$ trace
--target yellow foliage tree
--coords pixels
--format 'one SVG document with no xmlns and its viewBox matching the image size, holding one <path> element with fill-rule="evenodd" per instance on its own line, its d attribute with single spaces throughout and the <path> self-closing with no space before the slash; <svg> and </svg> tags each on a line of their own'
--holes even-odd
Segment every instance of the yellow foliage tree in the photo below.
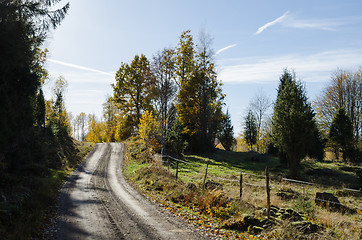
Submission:
<svg viewBox="0 0 362 240">
<path fill-rule="evenodd" d="M 97 120 L 96 116 L 93 114 L 88 116 L 88 133 L 86 137 L 86 141 L 90 142 L 99 143 L 104 142 L 105 140 L 106 131 L 106 127 L 105 123 L 101 121 L 99 123 Z"/>
<path fill-rule="evenodd" d="M 141 140 L 145 145 L 148 156 L 160 150 L 161 145 L 158 140 L 158 139 L 161 134 L 161 128 L 160 124 L 157 120 L 153 115 L 152 112 L 146 111 L 145 111 L 140 120 L 140 123 L 138 127 L 139 129 L 138 133 Z"/>
</svg>

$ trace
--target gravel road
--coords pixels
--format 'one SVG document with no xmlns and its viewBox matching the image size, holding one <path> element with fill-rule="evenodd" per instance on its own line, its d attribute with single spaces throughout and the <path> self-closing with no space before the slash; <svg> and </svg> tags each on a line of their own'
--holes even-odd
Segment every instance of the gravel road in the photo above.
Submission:
<svg viewBox="0 0 362 240">
<path fill-rule="evenodd" d="M 118 143 L 104 143 L 100 144 L 96 144 L 93 150 L 86 159 L 71 176 L 62 189 L 60 195 L 57 216 L 57 226 L 54 235 L 54 239 L 128 239 L 204 239 L 199 232 L 194 229 L 181 219 L 167 213 L 161 213 L 156 205 L 153 204 L 129 185 L 124 179 L 122 169 L 124 149 L 124 144 Z"/>
</svg>

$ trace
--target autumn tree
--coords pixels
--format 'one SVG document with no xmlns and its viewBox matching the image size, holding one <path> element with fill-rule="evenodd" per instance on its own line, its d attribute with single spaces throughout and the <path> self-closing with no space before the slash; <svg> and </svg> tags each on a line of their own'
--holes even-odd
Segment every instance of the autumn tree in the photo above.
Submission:
<svg viewBox="0 0 362 240">
<path fill-rule="evenodd" d="M 297 178 L 298 174 L 299 164 L 302 158 L 306 156 L 311 147 L 311 144 L 315 142 L 316 134 L 315 129 L 316 129 L 313 110 L 307 99 L 304 87 L 301 82 L 297 80 L 294 72 L 290 72 L 286 68 L 280 78 L 277 99 L 274 107 L 273 124 L 273 139 L 275 144 L 287 162 L 292 177 Z"/>
<path fill-rule="evenodd" d="M 357 144 L 360 139 L 362 128 L 362 70 L 360 69 L 356 72 L 349 72 L 339 69 L 333 73 L 329 84 L 328 85 L 317 99 L 314 104 L 316 111 L 318 121 L 327 136 L 330 129 L 333 118 L 342 107 L 346 110 L 352 122 L 354 139 L 354 144 Z"/>
<path fill-rule="evenodd" d="M 85 139 L 86 139 L 87 142 L 100 143 L 104 141 L 105 131 L 105 127 L 106 129 L 104 122 L 98 120 L 95 114 L 89 114 L 88 117 L 88 132 Z"/>
<path fill-rule="evenodd" d="M 106 101 L 103 105 L 103 116 L 105 123 L 105 128 L 106 126 L 104 140 L 106 142 L 114 142 L 116 139 L 115 135 L 116 135 L 117 124 L 118 122 L 120 110 L 116 107 L 112 98 L 108 97 Z"/>
<path fill-rule="evenodd" d="M 161 146 L 160 141 L 159 143 L 161 132 L 160 124 L 159 123 L 152 113 L 146 110 L 142 116 L 140 120 L 140 123 L 138 129 L 139 136 L 142 142 L 145 146 L 148 157 L 150 159 L 151 155 L 160 150 Z"/>
<path fill-rule="evenodd" d="M 195 65 L 195 49 L 194 44 L 193 37 L 190 30 L 187 30 L 182 33 L 179 39 L 179 43 L 177 47 L 176 48 L 176 67 L 177 83 L 180 88 L 182 83 L 182 82 L 187 80 L 191 78 L 192 77 Z"/>
<path fill-rule="evenodd" d="M 185 133 L 189 136 L 189 146 L 192 151 L 207 151 L 213 148 L 216 135 L 220 129 L 220 125 L 222 120 L 222 107 L 224 95 L 223 95 L 220 82 L 218 81 L 212 57 L 213 55 L 210 49 L 210 42 L 208 38 L 201 38 L 198 46 L 198 50 L 194 58 L 191 58 L 194 54 L 192 37 L 188 31 L 182 34 L 180 38 L 180 44 L 177 51 L 179 62 L 177 72 L 180 80 L 180 84 L 176 106 L 179 117 L 185 129 Z"/>
<path fill-rule="evenodd" d="M 155 79 L 151 71 L 150 64 L 147 58 L 143 54 L 140 56 L 136 55 L 130 64 L 122 63 L 116 74 L 116 83 L 112 84 L 113 90 L 113 100 L 115 104 L 121 111 L 122 117 L 128 120 L 130 124 L 137 129 L 141 117 L 144 111 L 148 110 L 149 111 L 153 110 L 152 102 L 154 95 Z"/>
<path fill-rule="evenodd" d="M 127 139 L 133 135 L 135 133 L 137 133 L 137 129 L 136 126 L 132 125 L 134 124 L 132 117 L 127 115 L 119 115 L 117 119 L 117 125 L 115 135 L 115 141 L 119 142 Z"/>
<path fill-rule="evenodd" d="M 257 142 L 257 134 L 258 130 L 257 125 L 257 121 L 254 115 L 252 110 L 249 110 L 244 120 L 244 137 L 246 142 L 249 146 L 249 149 L 252 150 L 253 144 L 254 146 Z"/>
</svg>

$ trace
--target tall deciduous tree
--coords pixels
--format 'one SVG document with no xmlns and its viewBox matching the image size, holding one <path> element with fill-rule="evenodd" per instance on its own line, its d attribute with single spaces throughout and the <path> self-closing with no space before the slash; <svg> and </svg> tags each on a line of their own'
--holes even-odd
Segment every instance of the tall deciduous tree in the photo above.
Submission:
<svg viewBox="0 0 362 240">
<path fill-rule="evenodd" d="M 257 149 L 259 152 L 259 147 L 261 139 L 263 138 L 262 133 L 262 128 L 263 122 L 265 119 L 267 112 L 271 106 L 271 100 L 261 91 L 259 91 L 250 102 L 250 108 L 254 115 L 256 120 L 257 128 Z"/>
<path fill-rule="evenodd" d="M 329 137 L 333 144 L 337 148 L 335 152 L 338 152 L 339 148 L 341 148 L 343 153 L 343 159 L 346 160 L 349 152 L 353 146 L 353 129 L 352 122 L 346 111 L 342 106 L 338 111 L 334 117 L 332 121 L 330 130 L 329 135 Z"/>
<path fill-rule="evenodd" d="M 152 67 L 152 71 L 155 77 L 156 86 L 155 91 L 156 95 L 155 95 L 157 110 L 160 116 L 161 120 L 162 138 L 162 144 L 163 149 L 165 146 L 165 138 L 166 138 L 169 121 L 169 113 L 173 102 L 175 98 L 177 88 L 176 85 L 176 72 L 175 49 L 164 49 L 163 51 L 156 54 L 153 59 Z"/>
<path fill-rule="evenodd" d="M 87 117 L 85 113 L 83 112 L 80 113 L 80 114 L 75 117 L 74 122 L 74 126 L 75 138 L 76 138 L 81 141 L 84 141 L 85 139 L 86 133 Z"/>
<path fill-rule="evenodd" d="M 120 111 L 117 108 L 114 104 L 113 98 L 109 97 L 108 97 L 106 101 L 103 105 L 103 116 L 105 123 L 106 130 L 105 131 L 105 136 L 103 141 L 106 142 L 114 142 L 116 133 L 117 125 L 118 120 Z"/>
<path fill-rule="evenodd" d="M 311 143 L 315 142 L 315 127 L 314 114 L 305 94 L 304 86 L 300 82 L 296 80 L 296 76 L 294 72 L 290 72 L 286 68 L 280 78 L 280 82 L 279 86 L 277 99 L 274 107 L 273 124 L 273 138 L 276 145 L 286 159 L 292 177 L 297 179 L 300 160 L 305 156 L 306 156 L 311 147 Z"/>
<path fill-rule="evenodd" d="M 186 58 L 189 65 L 195 63 L 193 67 L 192 72 L 188 72 L 189 69 L 178 68 L 178 73 L 188 73 L 179 75 L 181 79 L 176 107 L 181 121 L 185 128 L 185 132 L 190 136 L 189 146 L 192 151 L 207 151 L 213 148 L 216 135 L 220 129 L 220 125 L 222 120 L 222 107 L 224 95 L 222 93 L 221 84 L 217 79 L 215 68 L 212 58 L 209 42 L 207 38 L 201 38 L 198 51 L 194 60 Z M 181 35 L 179 50 L 188 49 L 187 53 L 192 52 L 193 46 L 192 38 L 187 31 Z M 184 55 L 182 51 L 177 53 L 182 60 Z"/>
<path fill-rule="evenodd" d="M 142 115 L 145 110 L 153 110 L 152 102 L 154 95 L 155 79 L 151 71 L 148 59 L 143 54 L 140 56 L 136 55 L 131 63 L 132 64 L 122 63 L 116 74 L 116 83 L 112 85 L 114 94 L 113 95 L 113 99 L 116 106 L 121 109 L 123 118 L 130 118 L 132 126 L 137 128 Z"/>
<path fill-rule="evenodd" d="M 257 125 L 257 121 L 254 115 L 252 110 L 249 110 L 248 113 L 245 118 L 244 127 L 244 137 L 246 142 L 249 146 L 250 150 L 252 150 L 253 144 L 254 146 L 257 142 L 257 131 L 258 133 Z"/>
<path fill-rule="evenodd" d="M 176 48 L 176 67 L 177 83 L 179 87 L 181 86 L 182 82 L 187 80 L 191 78 L 192 77 L 195 65 L 195 51 L 193 37 L 190 30 L 187 30 L 182 33 L 180 37 L 178 46 Z"/>
<path fill-rule="evenodd" d="M 339 69 L 333 73 L 329 84 L 314 103 L 317 115 L 317 119 L 325 133 L 329 131 L 331 126 L 332 120 L 342 106 L 346 110 L 351 119 L 353 128 L 354 140 L 355 145 L 360 140 L 362 128 L 362 68 L 355 72 L 349 72 Z"/>
<path fill-rule="evenodd" d="M 88 117 L 88 132 L 86 136 L 86 141 L 90 142 L 99 143 L 103 142 L 104 141 L 105 131 L 105 127 L 106 129 L 104 122 L 98 120 L 95 114 L 89 114 Z"/>
</svg>

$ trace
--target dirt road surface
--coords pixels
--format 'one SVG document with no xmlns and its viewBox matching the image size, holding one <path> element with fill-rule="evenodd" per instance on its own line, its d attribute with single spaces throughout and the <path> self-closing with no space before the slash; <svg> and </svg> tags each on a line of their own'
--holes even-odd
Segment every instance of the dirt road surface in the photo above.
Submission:
<svg viewBox="0 0 362 240">
<path fill-rule="evenodd" d="M 151 203 L 128 184 L 123 177 L 122 169 L 124 149 L 124 145 L 120 143 L 104 143 L 97 144 L 87 158 L 71 176 L 60 192 L 56 232 L 53 238 L 66 240 L 77 239 L 166 239 L 204 239 L 198 232 L 182 220 L 170 214 L 160 212 L 157 206 Z"/>
</svg>

